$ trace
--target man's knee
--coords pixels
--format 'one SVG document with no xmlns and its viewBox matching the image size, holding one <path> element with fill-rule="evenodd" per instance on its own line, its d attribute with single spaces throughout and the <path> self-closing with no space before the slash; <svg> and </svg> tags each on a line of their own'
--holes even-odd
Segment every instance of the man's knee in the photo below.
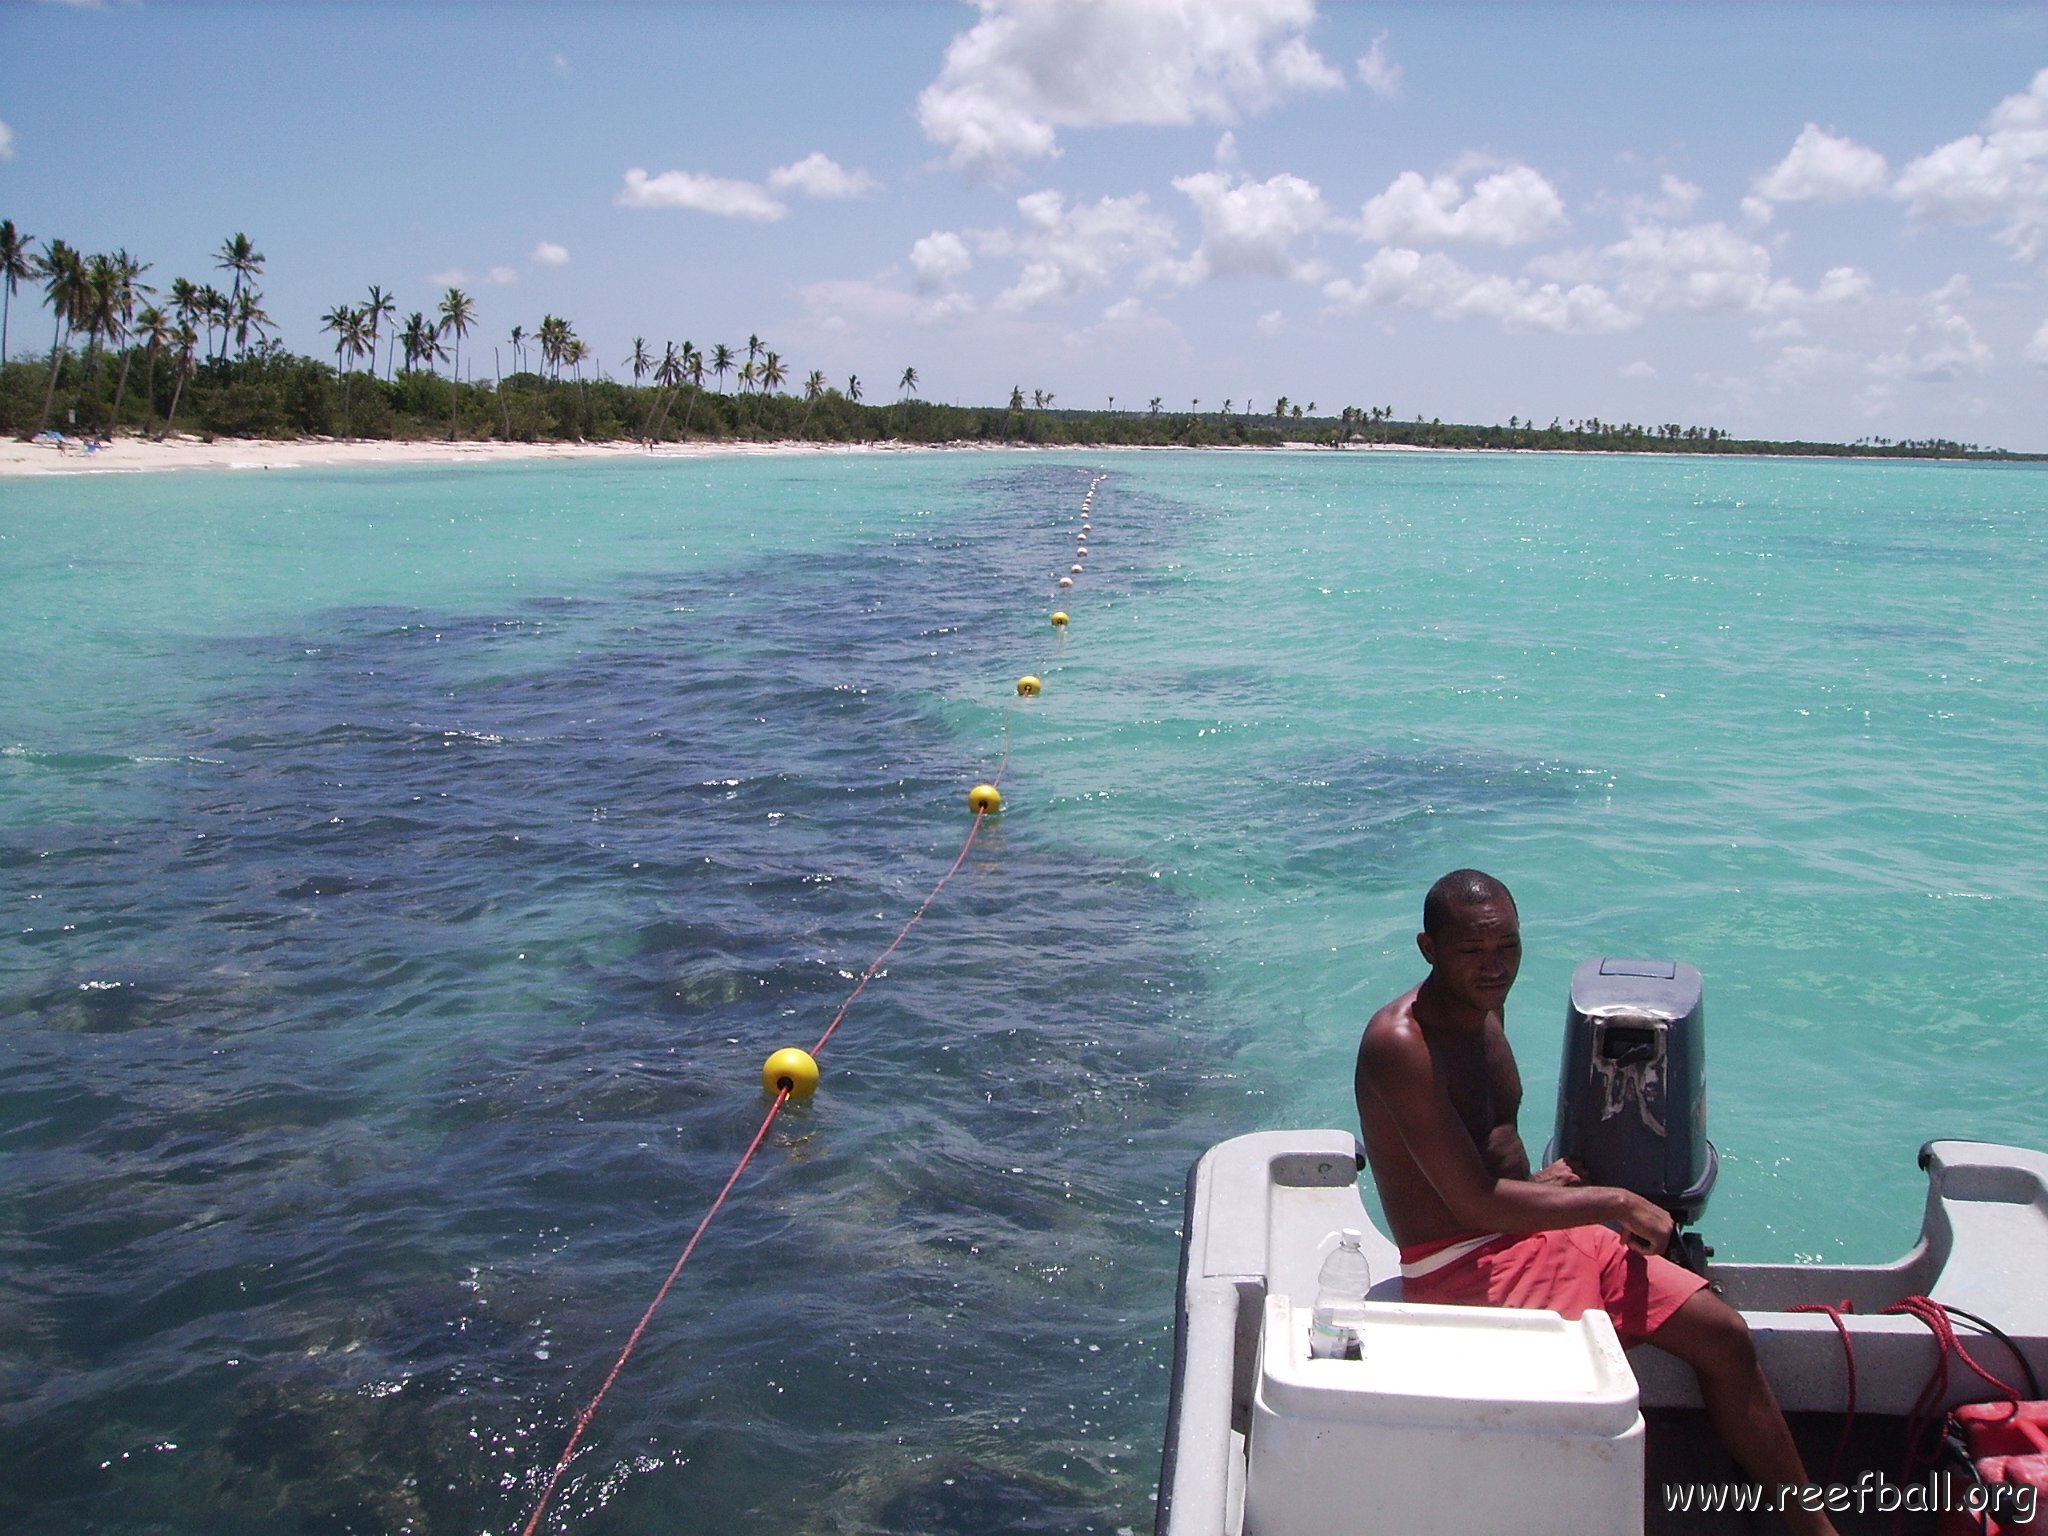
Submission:
<svg viewBox="0 0 2048 1536">
<path fill-rule="evenodd" d="M 1666 1322 L 1649 1336 L 1649 1341 L 1693 1366 L 1696 1371 L 1748 1371 L 1756 1365 L 1755 1346 L 1743 1316 L 1711 1291 L 1703 1289 L 1688 1298 Z"/>
</svg>

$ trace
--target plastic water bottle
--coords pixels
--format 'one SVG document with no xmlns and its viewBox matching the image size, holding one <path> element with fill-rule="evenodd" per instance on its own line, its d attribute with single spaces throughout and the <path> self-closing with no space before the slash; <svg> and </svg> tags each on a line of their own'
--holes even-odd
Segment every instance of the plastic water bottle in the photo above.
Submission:
<svg viewBox="0 0 2048 1536">
<path fill-rule="evenodd" d="M 1338 1323 L 1337 1311 L 1351 1309 L 1363 1300 L 1371 1285 L 1370 1267 L 1362 1251 L 1362 1233 L 1355 1229 L 1342 1230 L 1338 1246 L 1328 1255 L 1321 1268 L 1311 1322 L 1311 1355 L 1315 1358 L 1360 1358 L 1360 1342 L 1356 1330 Z"/>
</svg>

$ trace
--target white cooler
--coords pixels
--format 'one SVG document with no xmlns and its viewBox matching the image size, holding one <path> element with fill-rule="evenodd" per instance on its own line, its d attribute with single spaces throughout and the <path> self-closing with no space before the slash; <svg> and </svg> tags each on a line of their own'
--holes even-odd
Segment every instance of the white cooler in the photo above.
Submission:
<svg viewBox="0 0 2048 1536">
<path fill-rule="evenodd" d="M 1273 1294 L 1266 1302 L 1246 1473 L 1244 1536 L 1468 1536 L 1474 1532 L 1513 1532 L 1520 1536 L 1641 1536 L 1643 1516 L 1644 1435 L 1636 1382 L 1606 1313 L 1595 1310 L 1571 1323 L 1550 1311 L 1364 1302 L 1338 1319 L 1360 1330 L 1361 1360 L 1310 1358 L 1309 1308 Z"/>
</svg>

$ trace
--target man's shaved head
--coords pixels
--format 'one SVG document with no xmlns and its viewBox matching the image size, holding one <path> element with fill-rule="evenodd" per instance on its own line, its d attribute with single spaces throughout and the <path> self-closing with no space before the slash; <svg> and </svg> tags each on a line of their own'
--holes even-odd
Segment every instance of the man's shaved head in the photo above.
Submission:
<svg viewBox="0 0 2048 1536">
<path fill-rule="evenodd" d="M 1454 920 L 1454 910 L 1502 900 L 1514 907 L 1513 897 L 1503 883 L 1491 876 L 1475 869 L 1465 868 L 1448 873 L 1435 882 L 1426 895 L 1423 908 L 1423 931 L 1433 937 L 1441 936 Z"/>
</svg>

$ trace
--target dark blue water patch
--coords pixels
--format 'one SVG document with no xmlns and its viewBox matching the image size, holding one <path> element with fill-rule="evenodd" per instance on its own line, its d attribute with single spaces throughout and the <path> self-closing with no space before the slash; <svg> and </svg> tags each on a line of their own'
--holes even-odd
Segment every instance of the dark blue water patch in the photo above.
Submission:
<svg viewBox="0 0 2048 1536">
<path fill-rule="evenodd" d="M 1003 679 L 1044 616 L 1019 596 L 1048 558 L 1018 531 L 1027 512 L 1086 483 L 1051 466 L 996 478 L 925 539 L 787 559 L 494 618 L 357 609 L 235 646 L 248 687 L 189 725 L 189 767 L 159 817 L 118 826 L 25 828 L 0 836 L 0 860 L 37 878 L 38 924 L 1 946 L 0 1238 L 13 1264 L 0 1301 L 19 1355 L 0 1376 L 0 1517 L 54 1531 L 503 1530 L 521 1521 L 569 1425 L 759 1117 L 758 1062 L 773 1045 L 808 1043 L 959 848 L 965 785 L 988 772 L 999 734 L 963 743 L 933 702 L 978 670 Z M 1229 1030 L 1206 1014 L 1189 913 L 1171 888 L 1000 819 L 832 1044 L 820 1099 L 791 1109 L 601 1419 L 550 1529 L 701 1530 L 1110 1529 L 1144 1519 L 1164 1390 L 1180 1176 L 1198 1149 L 1240 1127 Z"/>
</svg>

